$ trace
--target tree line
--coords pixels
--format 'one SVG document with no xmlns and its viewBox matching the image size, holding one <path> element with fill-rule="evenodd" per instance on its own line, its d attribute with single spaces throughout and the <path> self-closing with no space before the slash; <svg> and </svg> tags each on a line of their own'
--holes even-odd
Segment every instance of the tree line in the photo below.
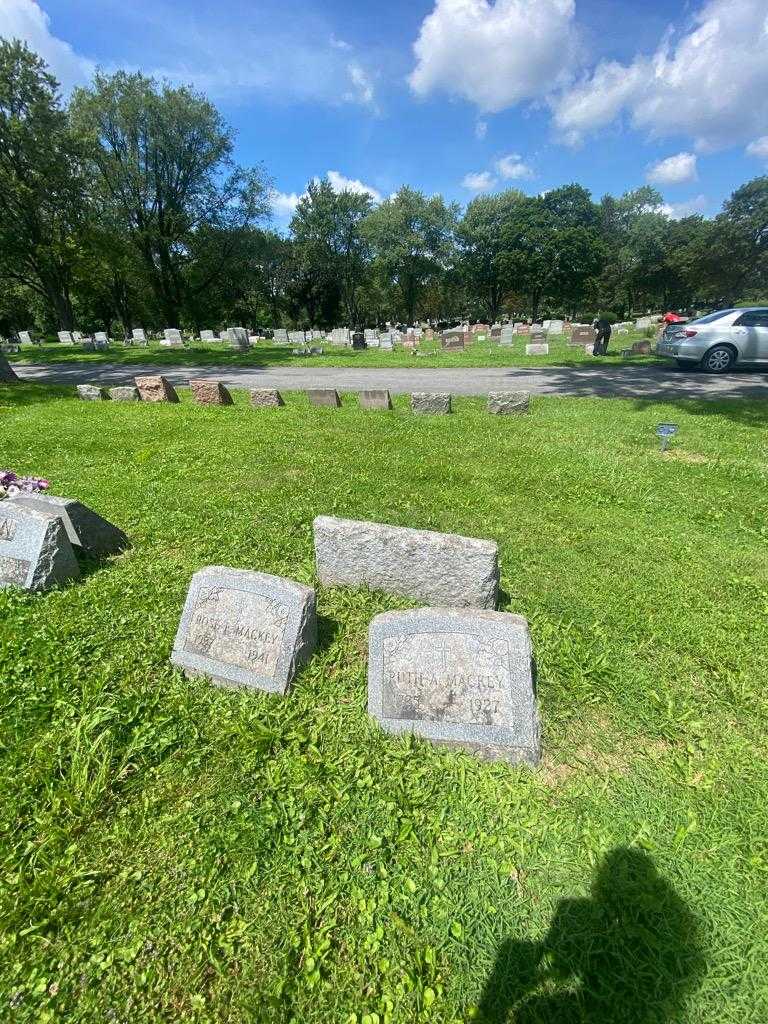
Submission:
<svg viewBox="0 0 768 1024">
<path fill-rule="evenodd" d="M 223 325 L 321 327 L 460 318 L 492 322 L 504 313 L 536 319 L 545 314 L 581 318 L 609 309 L 621 318 L 650 309 L 710 307 L 760 299 L 768 293 L 768 177 L 759 177 L 736 189 L 717 217 L 690 216 L 675 220 L 665 214 L 660 193 L 647 186 L 596 201 L 575 182 L 533 197 L 514 189 L 475 198 L 465 208 L 405 186 L 378 204 L 367 194 L 335 190 L 328 180 L 313 179 L 298 204 L 285 236 L 270 228 L 271 182 L 263 166 L 245 168 L 234 164 L 234 134 L 211 102 L 190 88 L 172 86 L 132 72 L 97 73 L 89 86 L 75 90 L 66 104 L 44 61 L 18 41 L 0 40 L 0 335 L 27 328 L 129 331 L 137 326 L 200 328 Z"/>
</svg>

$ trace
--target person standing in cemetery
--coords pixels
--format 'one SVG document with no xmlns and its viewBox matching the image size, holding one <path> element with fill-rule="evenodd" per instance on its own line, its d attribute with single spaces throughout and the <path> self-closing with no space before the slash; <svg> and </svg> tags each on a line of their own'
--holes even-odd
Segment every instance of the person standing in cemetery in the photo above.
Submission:
<svg viewBox="0 0 768 1024">
<path fill-rule="evenodd" d="M 592 325 L 596 332 L 593 351 L 593 356 L 607 355 L 609 343 L 612 331 L 612 327 L 610 321 L 604 316 L 599 314 Z"/>
</svg>

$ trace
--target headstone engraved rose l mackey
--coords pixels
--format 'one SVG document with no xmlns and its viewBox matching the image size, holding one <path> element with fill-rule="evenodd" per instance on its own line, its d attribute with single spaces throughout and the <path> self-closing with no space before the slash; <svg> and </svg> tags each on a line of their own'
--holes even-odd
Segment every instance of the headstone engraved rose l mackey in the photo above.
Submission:
<svg viewBox="0 0 768 1024">
<path fill-rule="evenodd" d="M 257 689 L 284 695 L 300 666 L 309 659 L 317 643 L 316 602 L 314 590 L 294 581 L 257 572 L 212 565 L 197 572 L 191 582 L 171 657 L 173 663 L 192 675 L 204 675 L 224 685 Z"/>
<path fill-rule="evenodd" d="M 61 516 L 55 513 L 28 508 L 13 501 L 1 501 L 0 506 L 0 587 L 15 586 L 34 591 L 41 590 L 79 577 L 80 569 Z"/>
<path fill-rule="evenodd" d="M 374 617 L 369 628 L 368 711 L 388 733 L 414 733 L 436 743 L 466 748 L 488 758 L 536 764 L 540 756 L 540 731 L 533 681 L 531 642 L 526 619 L 507 613 L 447 608 L 425 608 L 412 611 L 389 612 Z"/>
</svg>

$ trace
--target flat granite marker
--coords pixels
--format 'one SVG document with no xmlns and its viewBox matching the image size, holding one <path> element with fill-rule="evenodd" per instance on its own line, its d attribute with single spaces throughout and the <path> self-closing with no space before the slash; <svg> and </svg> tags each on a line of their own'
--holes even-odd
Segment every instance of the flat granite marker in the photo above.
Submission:
<svg viewBox="0 0 768 1024">
<path fill-rule="evenodd" d="M 97 385 L 87 384 L 79 384 L 76 389 L 78 396 L 81 400 L 92 401 L 98 401 L 107 400 L 109 396 L 104 388 Z"/>
<path fill-rule="evenodd" d="M 450 414 L 452 410 L 450 393 L 436 393 L 416 392 L 411 395 L 411 401 L 412 413 L 420 415 L 445 415 Z"/>
<path fill-rule="evenodd" d="M 73 549 L 89 557 L 98 558 L 116 554 L 130 547 L 130 542 L 125 533 L 79 500 L 45 494 L 29 494 L 21 493 L 8 500 L 15 505 L 25 508 L 60 517 Z"/>
<path fill-rule="evenodd" d="M 494 415 L 524 415 L 529 412 L 530 396 L 529 392 L 489 392 L 487 403 L 487 412 Z"/>
<path fill-rule="evenodd" d="M 231 394 L 224 384 L 218 381 L 204 378 L 191 379 L 189 383 L 195 403 L 232 406 L 233 402 Z"/>
<path fill-rule="evenodd" d="M 310 402 L 313 406 L 320 406 L 341 407 L 341 402 L 338 393 L 335 389 L 309 389 L 305 392 L 308 397 Z"/>
<path fill-rule="evenodd" d="M 267 407 L 283 407 L 285 404 L 279 391 L 275 389 L 252 389 L 250 393 L 250 401 L 252 406 L 256 408 Z"/>
<path fill-rule="evenodd" d="M 359 402 L 360 408 L 370 410 L 390 410 L 393 408 L 389 391 L 385 389 L 372 389 L 359 391 Z"/>
<path fill-rule="evenodd" d="M 316 645 L 317 637 L 315 591 L 291 580 L 256 572 L 212 565 L 201 570 L 192 577 L 171 657 L 173 663 L 193 675 L 205 675 L 222 684 L 284 694 L 300 666 L 309 659 Z"/>
<path fill-rule="evenodd" d="M 109 394 L 112 401 L 140 401 L 141 397 L 138 390 L 135 386 L 117 386 L 109 388 Z"/>
<path fill-rule="evenodd" d="M 313 523 L 316 560 L 318 576 L 323 585 L 345 585 L 368 588 L 444 606 L 494 609 L 496 605 L 499 578 L 498 549 L 496 542 L 435 532 L 325 516 L 318 516 Z"/>
<path fill-rule="evenodd" d="M 466 748 L 487 758 L 536 764 L 540 757 L 540 730 L 533 683 L 531 640 L 526 619 L 507 613 L 446 608 L 426 608 L 417 610 L 389 612 L 376 616 L 369 626 L 368 712 L 390 733 L 413 733 L 437 743 Z"/>
<path fill-rule="evenodd" d="M 142 400 L 146 402 L 164 402 L 179 403 L 179 398 L 174 388 L 164 376 L 160 375 L 135 377 L 135 383 Z"/>
<path fill-rule="evenodd" d="M 78 578 L 80 574 L 79 566 L 62 519 L 59 515 L 25 507 L 13 501 L 2 501 L 0 505 L 0 588 L 13 585 L 29 590 L 37 591 Z"/>
<path fill-rule="evenodd" d="M 549 351 L 549 347 L 547 343 L 543 342 L 526 343 L 525 350 L 525 355 L 548 355 Z"/>
</svg>

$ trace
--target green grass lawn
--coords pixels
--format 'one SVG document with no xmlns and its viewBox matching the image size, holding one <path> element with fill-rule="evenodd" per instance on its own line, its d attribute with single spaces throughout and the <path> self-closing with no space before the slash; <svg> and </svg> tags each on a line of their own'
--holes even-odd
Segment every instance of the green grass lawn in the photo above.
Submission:
<svg viewBox="0 0 768 1024">
<path fill-rule="evenodd" d="M 293 356 L 292 346 L 259 343 L 247 353 L 239 353 L 227 345 L 200 342 L 183 349 L 167 349 L 152 341 L 148 347 L 130 347 L 114 344 L 106 351 L 85 352 L 78 346 L 63 346 L 57 343 L 22 347 L 18 355 L 11 356 L 11 361 L 37 363 L 79 362 L 99 364 L 104 362 L 132 365 L 150 363 L 168 367 L 184 365 L 217 366 L 272 366 L 313 364 L 336 367 L 373 368 L 408 367 L 470 367 L 576 365 L 595 361 L 583 348 L 570 348 L 564 335 L 550 338 L 548 356 L 525 356 L 526 337 L 519 336 L 512 347 L 502 347 L 495 341 L 475 342 L 462 353 L 441 352 L 439 341 L 422 342 L 419 356 L 399 346 L 391 351 L 376 349 L 354 352 L 351 348 L 314 342 L 324 349 L 324 355 L 309 357 Z M 641 332 L 633 332 L 629 335 L 614 335 L 605 361 L 609 363 L 661 362 L 654 356 L 635 356 L 625 359 L 619 354 L 637 340 L 647 340 Z"/>
<path fill-rule="evenodd" d="M 41 596 L 0 590 L 0 1019 L 16 1022 L 293 1022 L 297 1024 L 504 1021 L 547 1024 L 764 1023 L 768 1018 L 768 557 L 768 406 L 759 402 L 653 402 L 534 398 L 528 418 L 488 417 L 480 400 L 456 398 L 451 418 L 413 417 L 400 397 L 391 413 L 363 413 L 349 395 L 340 410 L 311 408 L 302 395 L 288 395 L 284 410 L 252 410 L 239 392 L 234 408 L 156 405 L 76 402 L 67 388 L 0 386 L 0 466 L 51 477 L 54 493 L 80 497 L 129 533 L 133 549 L 90 569 L 79 583 Z M 528 616 L 534 641 L 545 758 L 533 771 L 385 735 L 366 716 L 367 625 L 373 614 L 408 604 L 374 593 L 319 587 L 320 648 L 287 697 L 222 691 L 172 669 L 168 658 L 190 577 L 206 563 L 258 569 L 315 585 L 311 522 L 321 512 L 496 539 L 500 546 L 504 608 Z M 681 427 L 670 454 L 660 455 L 653 426 L 669 419 Z"/>
</svg>

